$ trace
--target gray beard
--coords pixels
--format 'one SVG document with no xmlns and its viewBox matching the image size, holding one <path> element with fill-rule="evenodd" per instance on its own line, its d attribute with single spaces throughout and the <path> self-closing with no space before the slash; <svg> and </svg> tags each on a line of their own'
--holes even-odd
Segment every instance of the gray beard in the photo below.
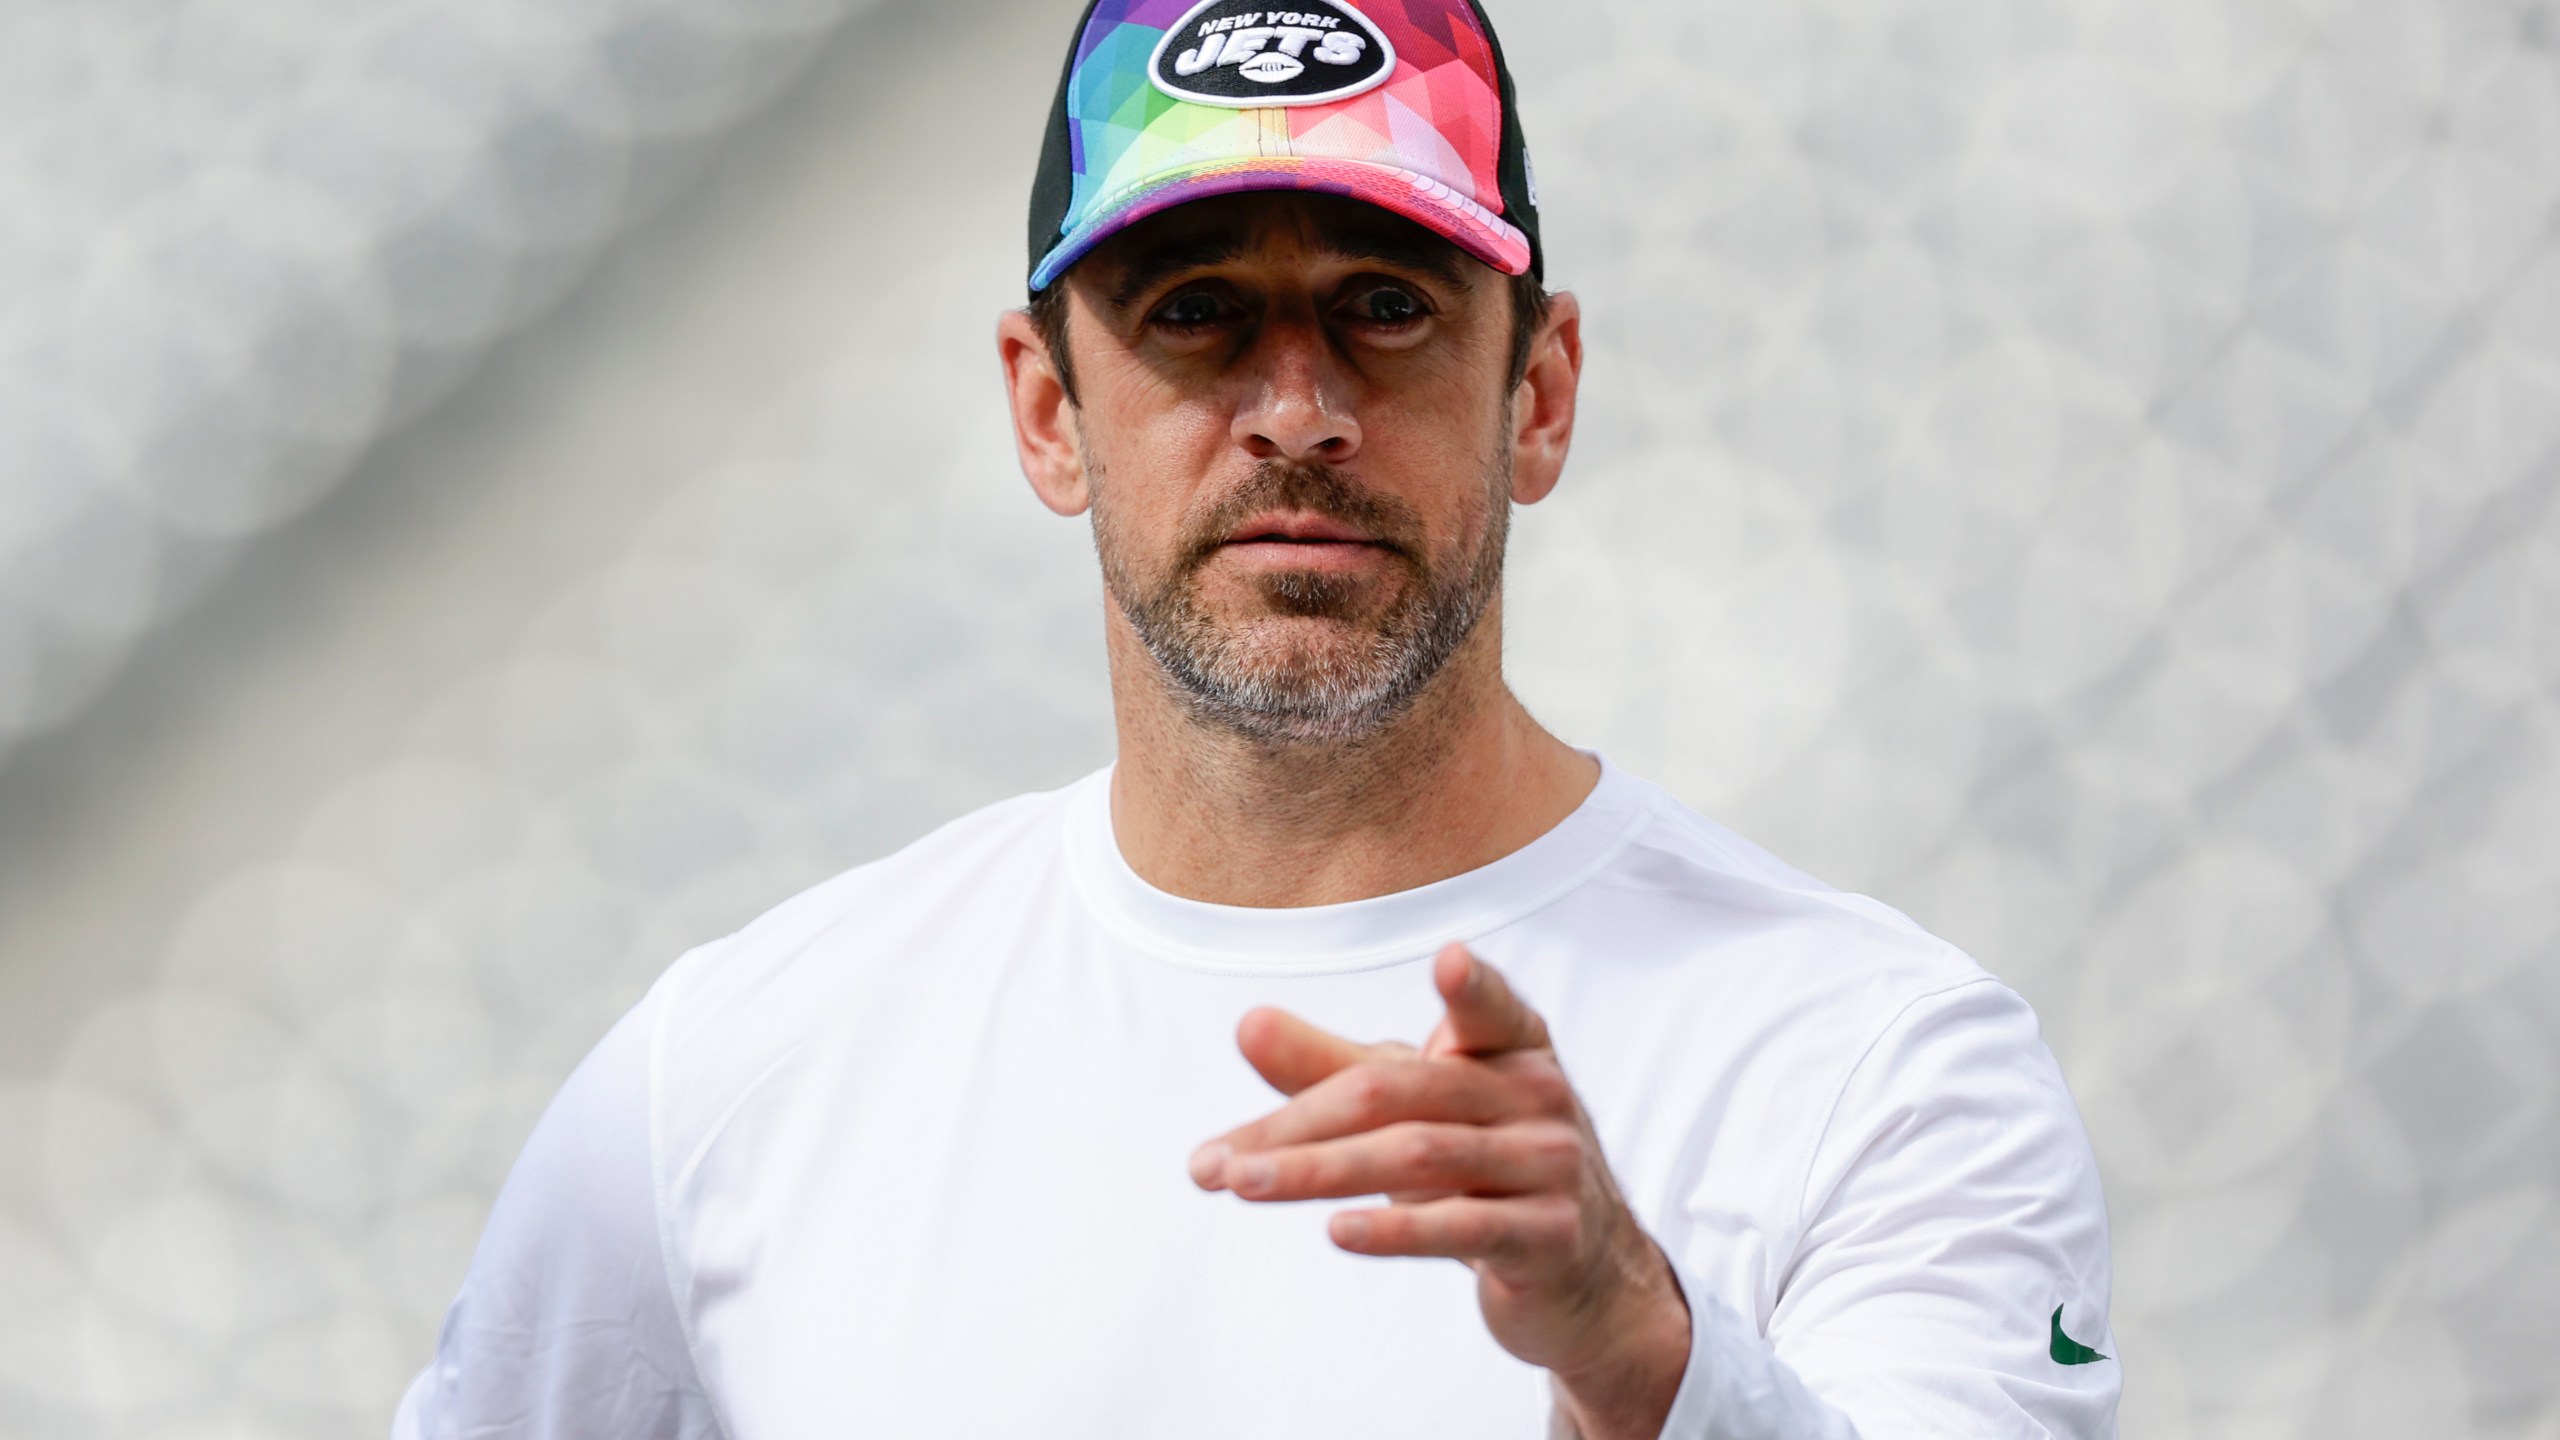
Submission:
<svg viewBox="0 0 2560 1440">
<path fill-rule="evenodd" d="M 1328 744 L 1365 739 L 1406 713 L 1464 644 L 1499 593 L 1507 541 L 1509 458 L 1507 448 L 1487 478 L 1488 522 L 1474 550 L 1437 563 L 1420 553 L 1416 519 L 1402 503 L 1370 494 L 1327 467 L 1265 462 L 1247 484 L 1190 527 L 1191 542 L 1166 576 L 1150 585 L 1135 572 L 1117 539 L 1105 476 L 1090 472 L 1096 540 L 1108 593 L 1195 719 L 1261 744 Z M 1199 573 L 1235 525 L 1268 508 L 1304 509 L 1356 526 L 1380 539 L 1414 576 L 1384 613 L 1363 620 L 1353 614 L 1359 591 L 1337 577 L 1284 570 L 1259 586 L 1268 607 L 1279 616 L 1335 619 L 1364 630 L 1350 646 L 1278 651 L 1245 633 L 1255 622 L 1231 623 L 1211 614 L 1202 602 Z"/>
</svg>

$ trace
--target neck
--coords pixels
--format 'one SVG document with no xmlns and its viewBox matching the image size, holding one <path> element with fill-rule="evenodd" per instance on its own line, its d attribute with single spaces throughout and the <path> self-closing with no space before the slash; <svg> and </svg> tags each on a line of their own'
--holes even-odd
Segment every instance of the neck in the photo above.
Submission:
<svg viewBox="0 0 2560 1440">
<path fill-rule="evenodd" d="M 1124 858 L 1141 877 L 1168 893 L 1212 903 L 1268 908 L 1340 903 L 1414 888 L 1490 863 L 1544 834 L 1580 804 L 1597 782 L 1598 765 L 1542 728 L 1510 692 L 1500 673 L 1500 615 L 1497 603 L 1431 685 L 1405 712 L 1370 734 L 1346 741 L 1283 745 L 1239 736 L 1195 715 L 1113 606 L 1106 606 L 1120 753 L 1112 789 L 1113 827 Z"/>
</svg>

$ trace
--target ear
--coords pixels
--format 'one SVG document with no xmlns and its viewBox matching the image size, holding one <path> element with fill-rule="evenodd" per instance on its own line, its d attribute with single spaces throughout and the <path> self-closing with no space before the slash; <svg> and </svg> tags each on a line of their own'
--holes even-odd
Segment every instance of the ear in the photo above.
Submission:
<svg viewBox="0 0 2560 1440">
<path fill-rule="evenodd" d="M 1004 312 L 997 327 L 998 352 L 1004 368 L 1019 461 L 1026 477 L 1043 504 L 1061 516 L 1075 516 L 1088 508 L 1091 499 L 1082 460 L 1079 418 L 1037 325 L 1026 311 Z"/>
<path fill-rule="evenodd" d="M 1514 462 L 1511 497 L 1519 504 L 1534 504 L 1549 495 L 1559 482 L 1572 437 L 1583 357 L 1578 300 L 1568 292 L 1554 295 L 1547 320 L 1531 344 L 1528 366 L 1513 400 Z"/>
</svg>

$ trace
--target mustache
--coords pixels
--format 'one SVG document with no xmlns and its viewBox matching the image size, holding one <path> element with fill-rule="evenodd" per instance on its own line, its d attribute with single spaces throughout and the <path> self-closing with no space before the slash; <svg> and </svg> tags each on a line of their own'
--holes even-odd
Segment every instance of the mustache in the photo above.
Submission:
<svg viewBox="0 0 2560 1440">
<path fill-rule="evenodd" d="M 1191 524 L 1185 570 L 1204 562 L 1236 528 L 1257 515 L 1273 510 L 1302 510 L 1354 527 L 1371 536 L 1380 547 L 1410 560 L 1419 548 L 1419 518 L 1411 507 L 1391 497 L 1378 494 L 1322 462 L 1264 461 L 1234 490 L 1216 500 Z"/>
</svg>

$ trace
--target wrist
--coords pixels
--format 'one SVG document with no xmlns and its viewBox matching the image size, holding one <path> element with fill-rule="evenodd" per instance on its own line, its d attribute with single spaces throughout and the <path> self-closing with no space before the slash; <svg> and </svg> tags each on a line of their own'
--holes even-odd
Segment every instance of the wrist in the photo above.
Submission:
<svg viewBox="0 0 2560 1440">
<path fill-rule="evenodd" d="M 1651 1262 L 1639 1282 L 1626 1288 L 1595 1331 L 1601 1338 L 1589 1358 L 1551 1370 L 1558 1405 L 1581 1440 L 1657 1440 L 1684 1378 L 1691 1347 L 1691 1313 L 1668 1261 L 1647 1237 L 1646 1248 Z"/>
</svg>

